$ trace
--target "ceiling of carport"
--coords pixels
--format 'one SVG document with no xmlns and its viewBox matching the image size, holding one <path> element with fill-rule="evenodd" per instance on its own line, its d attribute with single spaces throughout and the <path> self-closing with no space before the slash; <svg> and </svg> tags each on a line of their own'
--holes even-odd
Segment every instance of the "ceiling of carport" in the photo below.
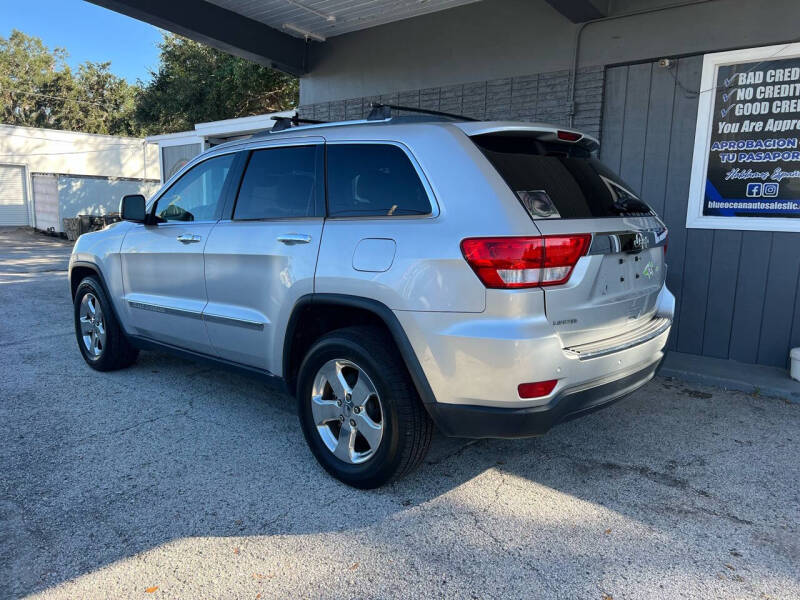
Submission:
<svg viewBox="0 0 800 600">
<path fill-rule="evenodd" d="M 475 2 L 480 0 L 208 0 L 209 2 L 297 37 L 309 37 L 320 40 L 342 34 Z"/>
<path fill-rule="evenodd" d="M 307 75 L 309 47 L 315 42 L 323 42 L 328 38 L 389 23 L 474 3 L 482 0 L 86 0 L 96 4 L 245 58 L 298 76 Z M 530 2 L 545 1 L 575 23 L 606 16 L 610 0 L 516 0 Z"/>
</svg>

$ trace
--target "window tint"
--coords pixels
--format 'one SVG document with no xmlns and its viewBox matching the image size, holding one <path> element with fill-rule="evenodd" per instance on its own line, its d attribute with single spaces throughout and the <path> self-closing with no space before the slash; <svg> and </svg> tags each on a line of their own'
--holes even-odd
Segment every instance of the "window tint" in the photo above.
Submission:
<svg viewBox="0 0 800 600">
<path fill-rule="evenodd" d="M 317 185 L 316 171 L 317 155 L 322 152 L 321 146 L 308 145 L 302 146 L 256 150 L 251 155 L 240 188 L 234 212 L 234 219 L 241 220 L 286 218 L 315 216 L 316 212 L 317 195 L 323 193 L 322 186 Z"/>
<path fill-rule="evenodd" d="M 217 219 L 220 207 L 222 190 L 234 159 L 233 153 L 209 159 L 195 166 L 182 176 L 159 198 L 155 210 L 157 216 L 168 221 L 209 221 Z"/>
<path fill-rule="evenodd" d="M 584 218 L 609 217 L 652 214 L 652 210 L 632 193 L 629 187 L 617 175 L 579 146 L 561 143 L 544 143 L 532 137 L 486 135 L 471 138 L 488 159 L 534 218 Z"/>
<path fill-rule="evenodd" d="M 412 164 L 404 152 L 396 146 L 380 144 L 330 144 L 327 149 L 328 197 L 328 211 L 330 216 L 380 216 L 423 215 L 431 213 L 431 206 L 426 192 Z"/>
</svg>

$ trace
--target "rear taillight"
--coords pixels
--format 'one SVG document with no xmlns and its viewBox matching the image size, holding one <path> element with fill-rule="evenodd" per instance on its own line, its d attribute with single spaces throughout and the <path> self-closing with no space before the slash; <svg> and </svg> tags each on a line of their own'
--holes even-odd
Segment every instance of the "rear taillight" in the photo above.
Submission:
<svg viewBox="0 0 800 600">
<path fill-rule="evenodd" d="M 563 284 L 568 280 L 578 259 L 587 252 L 591 241 L 591 234 L 577 234 L 534 237 L 472 238 L 463 240 L 461 244 L 462 253 L 469 264 L 487 288 L 512 289 Z"/>
</svg>

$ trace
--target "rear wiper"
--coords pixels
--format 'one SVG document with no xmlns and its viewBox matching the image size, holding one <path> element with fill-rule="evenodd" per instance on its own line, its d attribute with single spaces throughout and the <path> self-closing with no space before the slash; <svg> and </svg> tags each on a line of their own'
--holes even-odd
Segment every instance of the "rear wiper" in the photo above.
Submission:
<svg viewBox="0 0 800 600">
<path fill-rule="evenodd" d="M 651 211 L 650 207 L 643 202 L 633 199 L 627 199 L 625 200 L 617 200 L 612 205 L 612 209 L 619 214 L 642 213 L 650 213 Z"/>
</svg>

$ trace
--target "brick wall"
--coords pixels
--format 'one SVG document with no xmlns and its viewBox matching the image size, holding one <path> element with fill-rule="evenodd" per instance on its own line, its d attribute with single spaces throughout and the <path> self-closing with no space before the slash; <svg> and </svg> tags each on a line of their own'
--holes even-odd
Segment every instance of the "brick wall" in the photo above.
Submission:
<svg viewBox="0 0 800 600">
<path fill-rule="evenodd" d="M 371 102 L 380 102 L 445 111 L 481 119 L 538 121 L 566 125 L 568 117 L 569 70 L 560 71 L 426 89 L 300 106 L 299 111 L 303 117 L 328 121 L 335 120 L 357 119 L 366 117 Z M 574 127 L 595 136 L 599 136 L 601 124 L 604 77 L 604 70 L 601 66 L 579 69 L 576 82 Z"/>
</svg>

